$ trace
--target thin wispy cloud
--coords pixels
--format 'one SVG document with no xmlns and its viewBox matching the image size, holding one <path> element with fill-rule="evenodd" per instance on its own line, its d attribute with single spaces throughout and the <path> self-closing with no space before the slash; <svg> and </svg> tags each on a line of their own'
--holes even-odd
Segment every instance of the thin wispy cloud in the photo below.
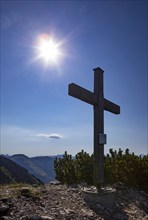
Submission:
<svg viewBox="0 0 148 220">
<path fill-rule="evenodd" d="M 28 139 L 32 139 L 33 135 L 34 132 L 31 130 L 24 128 L 22 128 L 17 126 L 9 125 L 11 126 L 7 125 L 9 126 L 1 126 L 1 135 L 4 137 L 9 138 L 7 139 L 11 138 L 18 139 L 16 140 L 23 139 L 21 140 Z"/>
<path fill-rule="evenodd" d="M 38 137 L 48 138 L 50 136 L 47 134 L 39 133 L 41 134 L 36 134 L 37 138 Z"/>
<path fill-rule="evenodd" d="M 9 14 L 3 14 L 1 15 L 1 19 L 0 24 L 2 29 L 4 30 L 8 29 L 14 25 L 21 19 L 21 15 L 13 12 L 9 12 Z"/>
<path fill-rule="evenodd" d="M 39 130 L 30 128 L 21 127 L 13 125 L 8 125 L 6 126 L 2 125 L 1 128 L 0 136 L 1 143 L 0 150 L 0 154 L 11 154 L 11 155 L 15 154 L 20 153 L 28 155 L 38 155 L 42 152 L 47 155 L 51 155 L 58 154 L 58 150 L 57 153 L 55 150 L 57 146 L 58 142 L 59 141 L 55 139 L 59 139 L 60 142 L 60 150 L 63 146 L 63 150 L 60 152 L 64 151 L 65 147 L 65 139 L 64 137 L 64 141 L 60 141 L 60 140 L 64 136 L 58 133 L 49 133 L 43 130 Z"/>
</svg>

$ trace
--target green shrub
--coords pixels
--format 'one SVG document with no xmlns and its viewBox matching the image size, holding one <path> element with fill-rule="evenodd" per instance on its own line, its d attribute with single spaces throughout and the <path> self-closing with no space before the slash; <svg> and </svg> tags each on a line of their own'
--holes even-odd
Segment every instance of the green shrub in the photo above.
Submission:
<svg viewBox="0 0 148 220">
<path fill-rule="evenodd" d="M 147 184 L 148 180 L 148 155 L 143 157 L 137 156 L 133 153 L 129 153 L 129 149 L 125 149 L 125 154 L 120 148 L 118 151 L 110 149 L 108 154 L 104 157 L 104 166 L 105 184 L 112 184 L 118 182 L 122 182 L 129 186 L 140 187 L 141 189 L 148 190 Z M 63 183 L 70 184 L 83 182 L 87 182 L 89 185 L 93 185 L 93 155 L 90 155 L 82 150 L 82 151 L 76 154 L 75 158 L 65 152 L 63 158 L 56 158 L 54 162 L 54 167 L 56 174 L 56 179 Z"/>
</svg>

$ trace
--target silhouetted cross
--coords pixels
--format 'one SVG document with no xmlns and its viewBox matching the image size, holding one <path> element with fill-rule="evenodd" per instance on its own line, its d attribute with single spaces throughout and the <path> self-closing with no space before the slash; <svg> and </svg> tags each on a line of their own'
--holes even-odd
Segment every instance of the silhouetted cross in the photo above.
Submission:
<svg viewBox="0 0 148 220">
<path fill-rule="evenodd" d="M 99 67 L 94 69 L 94 92 L 89 91 L 73 83 L 69 84 L 69 89 L 68 93 L 69 95 L 79 99 L 94 106 L 94 153 L 93 174 L 93 182 L 96 186 L 100 185 L 105 182 L 104 181 L 104 144 L 106 144 L 106 136 L 104 133 L 104 110 L 111 112 L 115 114 L 120 114 L 120 106 L 117 105 L 104 98 L 103 87 L 103 75 L 104 71 L 100 68 Z"/>
</svg>

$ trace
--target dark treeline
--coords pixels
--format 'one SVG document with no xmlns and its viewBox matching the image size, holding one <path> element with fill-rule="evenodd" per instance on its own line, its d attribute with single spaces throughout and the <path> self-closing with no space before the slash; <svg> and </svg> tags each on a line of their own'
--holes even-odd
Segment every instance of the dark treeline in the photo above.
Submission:
<svg viewBox="0 0 148 220">
<path fill-rule="evenodd" d="M 117 153 L 117 150 L 110 149 L 108 154 L 104 157 L 104 162 L 105 184 L 113 184 L 118 182 L 122 182 L 128 186 L 134 187 L 138 187 L 141 189 L 148 191 L 148 185 L 147 187 L 148 179 L 148 155 L 144 156 L 145 157 L 138 156 L 133 153 L 129 153 L 129 149 L 126 149 L 124 153 L 120 148 Z M 54 167 L 56 174 L 56 179 L 63 183 L 70 184 L 77 183 L 86 182 L 90 185 L 93 185 L 93 155 L 90 155 L 82 150 L 82 151 L 76 154 L 75 158 L 65 152 L 63 158 L 56 158 L 54 162 Z"/>
</svg>

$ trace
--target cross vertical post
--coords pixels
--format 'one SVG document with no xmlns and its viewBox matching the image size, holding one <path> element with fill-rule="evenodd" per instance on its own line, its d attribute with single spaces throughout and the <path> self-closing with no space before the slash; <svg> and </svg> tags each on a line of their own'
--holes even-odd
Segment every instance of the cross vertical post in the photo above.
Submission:
<svg viewBox="0 0 148 220">
<path fill-rule="evenodd" d="M 94 71 L 94 94 L 98 101 L 98 103 L 94 105 L 94 152 L 93 171 L 93 184 L 97 186 L 103 183 L 104 183 L 104 144 L 101 144 L 99 141 L 99 134 L 104 134 L 104 103 L 103 84 L 103 73 L 104 71 L 100 68 L 95 68 Z"/>
<path fill-rule="evenodd" d="M 100 68 L 99 67 L 94 69 L 94 92 L 92 92 L 80 86 L 73 83 L 69 84 L 68 90 L 68 94 L 76 98 L 89 104 L 93 105 L 94 111 L 94 150 L 93 171 L 93 181 L 94 185 L 98 187 L 98 189 L 101 188 L 101 184 L 105 183 L 104 182 L 104 144 L 106 144 L 106 136 L 104 133 L 104 110 L 105 110 L 114 114 L 120 114 L 120 106 L 104 98 L 103 81 L 103 75 L 104 71 Z"/>
</svg>

